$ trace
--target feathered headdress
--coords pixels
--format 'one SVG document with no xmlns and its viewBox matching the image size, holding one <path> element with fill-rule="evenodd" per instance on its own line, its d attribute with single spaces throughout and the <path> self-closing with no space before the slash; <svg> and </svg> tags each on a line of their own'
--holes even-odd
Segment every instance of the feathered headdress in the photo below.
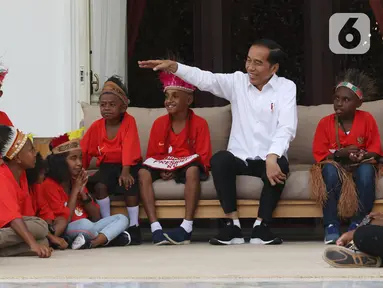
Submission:
<svg viewBox="0 0 383 288">
<path fill-rule="evenodd" d="M 338 79 L 336 89 L 340 87 L 346 87 L 353 91 L 359 99 L 364 100 L 370 100 L 377 96 L 376 81 L 364 72 L 357 69 L 347 69 Z"/>
<path fill-rule="evenodd" d="M 28 135 L 24 133 L 13 127 L 9 127 L 11 130 L 7 143 L 4 146 L 1 152 L 1 156 L 7 158 L 11 160 L 19 153 L 26 143 L 28 139 Z"/>
<path fill-rule="evenodd" d="M 82 136 L 85 129 L 86 128 L 83 128 L 76 130 L 59 136 L 52 139 L 50 143 L 50 147 L 53 154 L 59 154 L 64 153 L 75 150 L 81 149 L 80 144 L 80 139 Z"/>
<path fill-rule="evenodd" d="M 7 70 L 2 64 L 1 62 L 0 65 L 0 87 L 3 83 L 4 79 L 8 72 L 8 68 Z"/>
<path fill-rule="evenodd" d="M 196 87 L 186 82 L 180 78 L 175 75 L 171 73 L 164 72 L 160 72 L 159 77 L 160 80 L 163 85 L 163 90 L 165 93 L 167 89 L 176 89 L 181 90 L 187 92 L 192 92 L 196 90 Z"/>
</svg>

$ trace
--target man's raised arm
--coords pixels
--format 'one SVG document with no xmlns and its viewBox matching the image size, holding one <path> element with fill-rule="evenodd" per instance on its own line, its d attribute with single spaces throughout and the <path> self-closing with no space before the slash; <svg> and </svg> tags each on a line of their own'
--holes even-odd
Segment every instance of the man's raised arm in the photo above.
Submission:
<svg viewBox="0 0 383 288">
<path fill-rule="evenodd" d="M 149 60 L 145 61 L 139 61 L 138 63 L 140 68 L 152 69 L 155 71 L 165 71 L 174 74 L 182 79 L 187 82 L 195 86 L 200 90 L 209 92 L 215 95 L 215 96 L 223 98 L 229 101 L 232 100 L 234 80 L 234 74 L 213 73 L 209 71 L 204 71 L 198 68 L 189 66 L 170 60 Z"/>
</svg>

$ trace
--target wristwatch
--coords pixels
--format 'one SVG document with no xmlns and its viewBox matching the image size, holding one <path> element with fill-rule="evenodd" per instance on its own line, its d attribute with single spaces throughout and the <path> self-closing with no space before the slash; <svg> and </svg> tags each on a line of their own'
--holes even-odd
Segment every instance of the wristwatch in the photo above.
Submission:
<svg viewBox="0 0 383 288">
<path fill-rule="evenodd" d="M 82 202 L 84 205 L 92 202 L 92 199 L 90 195 L 88 194 L 87 193 L 88 198 L 84 200 L 82 200 Z"/>
<path fill-rule="evenodd" d="M 54 226 L 52 224 L 48 224 L 48 229 L 50 233 L 54 235 L 56 231 L 55 230 Z"/>
</svg>

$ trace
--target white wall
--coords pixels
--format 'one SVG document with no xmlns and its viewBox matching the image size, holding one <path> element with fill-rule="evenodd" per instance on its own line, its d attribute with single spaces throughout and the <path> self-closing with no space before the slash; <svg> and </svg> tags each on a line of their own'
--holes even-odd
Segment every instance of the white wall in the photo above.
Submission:
<svg viewBox="0 0 383 288">
<path fill-rule="evenodd" d="M 73 77 L 71 70 L 72 61 L 71 56 L 71 1 L 67 0 L 0 0 L 0 59 L 9 69 L 9 73 L 4 82 L 3 88 L 4 94 L 0 101 L 0 110 L 5 111 L 16 127 L 24 131 L 29 132 L 41 137 L 51 137 L 73 129 L 72 116 L 73 105 L 72 88 Z"/>
</svg>

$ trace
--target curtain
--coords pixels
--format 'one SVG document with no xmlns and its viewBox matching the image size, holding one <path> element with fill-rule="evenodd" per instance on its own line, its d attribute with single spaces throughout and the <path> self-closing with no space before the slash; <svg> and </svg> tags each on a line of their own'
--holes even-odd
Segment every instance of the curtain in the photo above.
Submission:
<svg viewBox="0 0 383 288">
<path fill-rule="evenodd" d="M 91 51 L 92 49 L 91 64 L 93 73 L 98 74 L 100 78 L 100 91 L 104 83 L 109 77 L 116 74 L 120 76 L 126 83 L 127 75 L 127 47 L 126 19 L 127 17 L 127 0 L 91 0 Z"/>
<path fill-rule="evenodd" d="M 369 2 L 372 9 L 377 22 L 378 22 L 378 26 L 381 34 L 383 37 L 383 0 L 370 0 Z"/>
<path fill-rule="evenodd" d="M 133 55 L 135 44 L 139 31 L 139 27 L 146 5 L 146 0 L 129 0 L 128 13 L 128 59 Z"/>
</svg>

